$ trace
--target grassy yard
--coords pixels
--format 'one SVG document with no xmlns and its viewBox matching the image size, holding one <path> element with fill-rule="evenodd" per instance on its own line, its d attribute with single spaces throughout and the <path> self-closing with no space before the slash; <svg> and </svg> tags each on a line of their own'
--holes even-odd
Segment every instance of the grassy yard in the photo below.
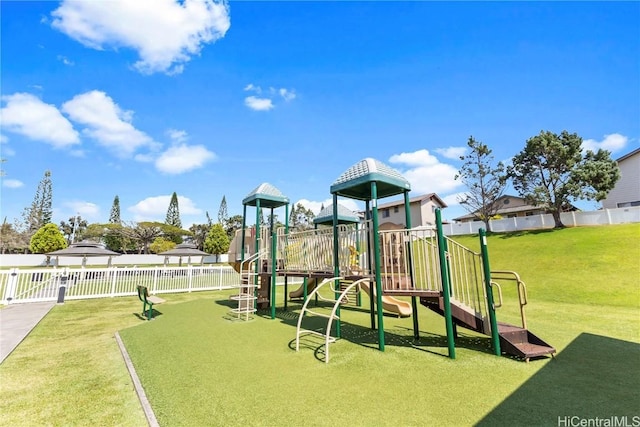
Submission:
<svg viewBox="0 0 640 427">
<path fill-rule="evenodd" d="M 530 303 L 528 309 L 529 327 L 559 350 L 556 360 L 537 360 L 528 364 L 490 354 L 489 339 L 461 329 L 456 360 L 447 359 L 443 319 L 427 310 L 420 309 L 421 340 L 412 343 L 412 320 L 385 317 L 386 352 L 377 351 L 377 333 L 368 329 L 367 307 L 343 309 L 343 339 L 332 345 L 330 364 L 323 364 L 320 338 L 306 337 L 300 352 L 293 351 L 298 305 L 291 304 L 288 312 L 279 309 L 276 321 L 261 313 L 248 324 L 229 320 L 228 291 L 168 295 L 155 321 L 145 323 L 135 314 L 141 310 L 137 298 L 73 301 L 55 307 L 13 354 L 0 365 L 0 425 L 145 425 L 144 417 L 113 336 L 119 329 L 161 426 L 242 425 L 453 425 L 557 425 L 558 416 L 604 417 L 638 415 L 637 404 L 640 400 L 640 224 L 489 236 L 491 268 L 517 270 L 528 285 Z M 517 310 L 507 289 L 505 306 L 498 314 L 500 320 L 517 323 Z M 455 239 L 477 250 L 477 237 Z"/>
</svg>

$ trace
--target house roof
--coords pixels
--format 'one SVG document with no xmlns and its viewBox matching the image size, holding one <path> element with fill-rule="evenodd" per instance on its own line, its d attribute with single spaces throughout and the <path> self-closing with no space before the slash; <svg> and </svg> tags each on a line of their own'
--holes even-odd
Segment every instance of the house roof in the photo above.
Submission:
<svg viewBox="0 0 640 427">
<path fill-rule="evenodd" d="M 638 148 L 622 156 L 615 161 L 618 163 L 619 163 L 635 155 L 640 153 L 640 148 Z"/>
<path fill-rule="evenodd" d="M 523 202 L 524 204 L 517 206 L 513 206 L 501 208 L 496 211 L 496 215 L 510 214 L 519 212 L 536 211 L 546 211 L 546 206 L 540 205 L 539 206 L 524 203 L 525 199 L 521 197 L 517 196 L 509 195 L 503 195 L 496 200 L 496 202 L 507 198 L 512 199 L 517 199 Z M 455 221 L 471 219 L 475 219 L 478 218 L 478 210 L 468 214 L 452 219 Z M 570 208 L 566 210 L 578 210 L 575 206 L 569 204 Z M 504 206 L 502 203 L 500 206 Z"/>
<path fill-rule="evenodd" d="M 413 197 L 408 200 L 410 204 L 423 202 L 425 200 L 434 200 L 443 207 L 447 207 L 447 204 L 435 193 L 428 193 L 423 195 Z M 400 206 L 404 205 L 404 199 L 400 199 L 398 200 L 378 205 L 378 210 L 396 206 Z"/>
</svg>

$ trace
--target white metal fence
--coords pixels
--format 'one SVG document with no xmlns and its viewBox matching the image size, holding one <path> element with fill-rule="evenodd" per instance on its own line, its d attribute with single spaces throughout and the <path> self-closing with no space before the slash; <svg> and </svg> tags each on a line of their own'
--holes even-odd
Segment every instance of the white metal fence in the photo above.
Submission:
<svg viewBox="0 0 640 427">
<path fill-rule="evenodd" d="M 640 222 L 640 207 L 629 207 L 627 208 L 605 209 L 594 211 L 581 211 L 561 213 L 561 220 L 565 226 L 584 226 L 605 225 L 629 223 L 635 223 Z M 523 230 L 554 228 L 554 221 L 551 214 L 542 214 L 529 216 L 508 218 L 497 220 L 490 220 L 491 231 L 496 232 L 507 232 Z M 443 230 L 444 234 L 449 236 L 454 235 L 477 234 L 479 229 L 486 227 L 482 221 L 471 221 L 471 222 L 443 224 Z"/>
<path fill-rule="evenodd" d="M 24 302 L 57 301 L 59 297 L 61 288 L 64 288 L 64 299 L 83 299 L 137 295 L 136 286 L 141 285 L 147 286 L 151 294 L 185 292 L 226 289 L 239 286 L 241 277 L 233 268 L 219 266 L 211 267 L 197 266 L 175 267 L 155 267 L 141 268 L 111 268 L 89 269 L 56 268 L 42 269 L 20 269 L 0 270 L 0 303 L 4 304 Z"/>
</svg>

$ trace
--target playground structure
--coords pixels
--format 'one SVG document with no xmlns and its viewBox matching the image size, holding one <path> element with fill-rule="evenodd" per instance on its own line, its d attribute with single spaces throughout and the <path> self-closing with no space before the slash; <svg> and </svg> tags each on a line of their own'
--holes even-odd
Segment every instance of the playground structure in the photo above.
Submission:
<svg viewBox="0 0 640 427">
<path fill-rule="evenodd" d="M 331 218 L 320 218 L 313 230 L 290 232 L 288 224 L 274 231 L 273 225 L 260 227 L 261 209 L 269 208 L 273 219 L 275 208 L 285 207 L 285 219 L 288 220 L 288 199 L 274 187 L 265 183 L 258 187 L 244 200 L 243 227 L 236 235 L 230 247 L 230 259 L 242 278 L 239 294 L 233 297 L 240 302 L 234 312 L 246 319 L 258 309 L 270 309 L 271 317 L 275 318 L 276 297 L 275 287 L 276 277 L 283 277 L 285 290 L 284 306 L 286 310 L 288 298 L 302 298 L 303 302 L 296 335 L 297 347 L 301 333 L 318 333 L 300 329 L 305 315 L 319 315 L 308 307 L 312 297 L 333 304 L 325 332 L 325 362 L 329 361 L 329 344 L 341 336 L 340 307 L 355 295 L 358 302 L 361 290 L 369 295 L 371 329 L 378 329 L 378 347 L 383 352 L 385 345 L 383 314 L 385 310 L 400 316 L 413 318 L 414 339 L 419 339 L 418 309 L 419 304 L 444 317 L 449 358 L 455 358 L 455 340 L 458 326 L 490 336 L 494 354 L 506 353 L 526 360 L 555 353 L 555 349 L 527 330 L 524 307 L 527 303 L 526 287 L 515 272 L 490 270 L 484 230 L 480 231 L 481 252 L 477 253 L 443 236 L 440 210 L 436 210 L 437 226 L 412 228 L 409 207 L 410 183 L 396 171 L 374 159 L 364 159 L 342 174 L 331 187 L 333 201 Z M 501 285 L 516 283 L 523 326 L 516 326 L 496 321 L 496 309 L 502 305 Z M 377 199 L 404 194 L 406 225 L 378 224 Z M 338 204 L 338 196 L 366 201 L 366 218 L 346 217 Z M 256 226 L 245 227 L 247 206 L 256 206 Z M 303 285 L 296 291 L 287 293 L 289 277 L 303 278 Z M 497 293 L 498 303 L 494 301 L 494 289 Z M 331 336 L 333 323 L 336 332 Z M 410 302 L 397 297 L 410 298 Z"/>
</svg>

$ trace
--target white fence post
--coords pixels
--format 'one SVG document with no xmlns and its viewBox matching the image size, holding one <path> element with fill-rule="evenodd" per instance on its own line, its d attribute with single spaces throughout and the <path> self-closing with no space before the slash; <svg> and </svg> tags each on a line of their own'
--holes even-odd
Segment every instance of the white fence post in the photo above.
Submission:
<svg viewBox="0 0 640 427">
<path fill-rule="evenodd" d="M 155 266 L 154 271 L 153 281 L 152 286 L 152 293 L 154 293 L 156 292 L 158 279 L 159 270 L 158 266 Z"/>
<path fill-rule="evenodd" d="M 193 268 L 191 264 L 189 264 L 188 267 L 188 292 L 192 292 L 192 288 L 193 272 Z"/>
<path fill-rule="evenodd" d="M 5 291 L 4 300 L 9 304 L 15 297 L 15 292 L 18 280 L 19 274 L 19 269 L 17 268 L 10 269 L 7 287 Z"/>
<path fill-rule="evenodd" d="M 114 267 L 113 272 L 112 284 L 111 289 L 111 295 L 109 296 L 114 297 L 115 295 L 115 291 L 117 279 L 117 275 L 118 271 L 117 267 Z"/>
</svg>

